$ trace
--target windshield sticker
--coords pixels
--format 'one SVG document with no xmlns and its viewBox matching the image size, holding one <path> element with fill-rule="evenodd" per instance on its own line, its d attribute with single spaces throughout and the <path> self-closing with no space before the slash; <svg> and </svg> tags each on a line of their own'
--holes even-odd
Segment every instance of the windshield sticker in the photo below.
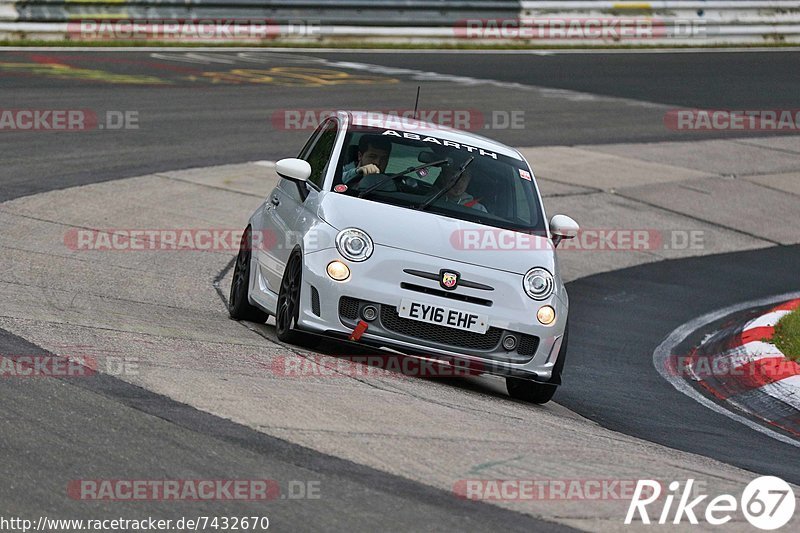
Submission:
<svg viewBox="0 0 800 533">
<path fill-rule="evenodd" d="M 437 144 L 441 146 L 446 146 L 461 150 L 465 150 L 470 153 L 476 152 L 477 151 L 479 155 L 493 158 L 493 159 L 497 160 L 497 156 L 495 153 L 464 144 L 429 136 L 424 137 L 420 135 L 412 133 L 404 132 L 401 133 L 394 130 L 387 130 L 382 133 L 382 135 L 387 135 L 425 142 Z"/>
<path fill-rule="evenodd" d="M 348 186 L 344 184 L 336 184 L 338 185 L 334 186 L 334 191 L 339 193 L 343 193 L 347 191 L 348 190 Z"/>
<path fill-rule="evenodd" d="M 520 177 L 528 181 L 532 181 L 532 177 L 530 173 L 527 171 L 523 169 L 519 169 L 519 171 Z"/>
</svg>

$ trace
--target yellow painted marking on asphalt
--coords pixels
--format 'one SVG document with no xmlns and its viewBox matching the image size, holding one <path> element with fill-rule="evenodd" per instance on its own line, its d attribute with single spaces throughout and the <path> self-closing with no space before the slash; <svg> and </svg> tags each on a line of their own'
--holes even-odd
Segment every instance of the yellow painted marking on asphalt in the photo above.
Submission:
<svg viewBox="0 0 800 533">
<path fill-rule="evenodd" d="M 192 81 L 200 81 L 204 79 L 213 83 L 240 83 L 269 84 L 281 86 L 316 87 L 336 85 L 355 84 L 362 85 L 396 83 L 400 80 L 381 76 L 355 75 L 342 71 L 299 67 L 275 67 L 268 69 L 237 69 L 221 72 L 203 72 L 202 77 L 194 76 L 187 77 Z"/>
<path fill-rule="evenodd" d="M 187 76 L 181 79 L 195 82 L 239 84 L 267 84 L 290 87 L 317 87 L 352 84 L 361 85 L 398 83 L 398 79 L 374 75 L 353 74 L 339 70 L 299 67 L 275 67 L 268 69 L 235 69 L 228 71 L 204 72 L 198 75 Z M 149 75 L 119 73 L 97 69 L 76 67 L 57 63 L 38 63 L 0 62 L 0 72 L 30 74 L 61 79 L 77 79 L 122 84 L 156 84 L 161 85 L 174 83 L 172 81 Z"/>
<path fill-rule="evenodd" d="M 61 79 L 74 79 L 106 82 L 120 84 L 155 84 L 164 85 L 172 82 L 152 76 L 124 74 L 94 69 L 80 68 L 54 63 L 32 63 L 0 62 L 0 72 L 4 72 L 32 74 Z"/>
<path fill-rule="evenodd" d="M 653 8 L 649 2 L 617 2 L 612 5 L 612 9 L 641 9 L 648 10 Z"/>
<path fill-rule="evenodd" d="M 68 20 L 73 21 L 115 20 L 126 19 L 130 18 L 127 12 L 123 12 L 121 13 L 107 13 L 85 14 L 86 13 L 78 14 L 68 14 Z"/>
</svg>

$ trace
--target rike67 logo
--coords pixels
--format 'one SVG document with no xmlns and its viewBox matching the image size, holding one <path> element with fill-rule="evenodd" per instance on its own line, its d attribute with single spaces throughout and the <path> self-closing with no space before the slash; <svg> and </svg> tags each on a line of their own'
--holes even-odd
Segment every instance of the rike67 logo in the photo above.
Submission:
<svg viewBox="0 0 800 533">
<path fill-rule="evenodd" d="M 668 486 L 669 491 L 665 496 L 663 506 L 657 520 L 658 524 L 680 524 L 685 520 L 694 525 L 698 525 L 698 515 L 711 525 L 722 525 L 731 521 L 738 509 L 752 526 L 762 530 L 775 530 L 787 524 L 793 516 L 796 504 L 794 493 L 790 485 L 778 477 L 764 476 L 751 481 L 745 488 L 739 500 L 731 494 L 721 494 L 706 502 L 703 514 L 699 509 L 709 496 L 708 494 L 698 494 L 693 489 L 694 479 L 688 479 L 682 489 L 679 481 L 672 481 Z M 652 523 L 647 507 L 662 498 L 662 485 L 656 480 L 638 480 L 624 523 L 631 524 L 637 514 L 643 525 Z M 673 506 L 677 498 L 677 504 Z"/>
</svg>

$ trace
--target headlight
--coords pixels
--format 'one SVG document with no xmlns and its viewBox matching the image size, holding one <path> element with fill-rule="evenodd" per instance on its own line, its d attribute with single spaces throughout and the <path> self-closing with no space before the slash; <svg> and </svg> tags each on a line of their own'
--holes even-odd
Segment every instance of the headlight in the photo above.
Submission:
<svg viewBox="0 0 800 533">
<path fill-rule="evenodd" d="M 350 271 L 346 264 L 338 260 L 335 260 L 328 264 L 326 269 L 329 276 L 333 279 L 337 281 L 344 281 L 350 277 Z"/>
<path fill-rule="evenodd" d="M 373 251 L 374 246 L 372 241 L 368 234 L 359 229 L 353 228 L 347 228 L 338 233 L 336 239 L 336 245 L 339 252 L 347 259 L 356 262 L 364 261 L 370 257 Z"/>
<path fill-rule="evenodd" d="M 526 293 L 529 297 L 535 300 L 544 300 L 550 297 L 554 290 L 554 278 L 548 271 L 542 268 L 533 268 L 526 273 L 523 280 L 523 286 Z"/>
<path fill-rule="evenodd" d="M 555 319 L 555 311 L 553 307 L 548 305 L 545 305 L 540 308 L 537 313 L 537 318 L 541 324 L 545 325 L 549 325 L 553 323 Z"/>
</svg>

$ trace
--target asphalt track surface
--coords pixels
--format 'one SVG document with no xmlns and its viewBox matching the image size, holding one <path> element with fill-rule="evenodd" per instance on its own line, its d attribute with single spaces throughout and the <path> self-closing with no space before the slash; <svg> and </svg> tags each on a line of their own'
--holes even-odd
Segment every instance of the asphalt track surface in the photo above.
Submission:
<svg viewBox="0 0 800 533">
<path fill-rule="evenodd" d="M 94 518 L 122 511 L 120 506 L 77 507 L 70 499 L 54 500 L 47 495 L 62 492 L 65 481 L 92 473 L 94 478 L 114 477 L 120 465 L 139 465 L 144 478 L 158 470 L 164 477 L 209 477 L 209 466 L 221 477 L 262 471 L 280 479 L 304 479 L 308 470 L 339 490 L 326 494 L 323 511 L 305 501 L 277 502 L 269 517 L 315 530 L 340 526 L 362 531 L 390 524 L 399 530 L 454 529 L 559 530 L 563 528 L 489 505 L 458 501 L 447 493 L 275 439 L 101 375 L 78 384 L 49 380 L 22 384 L 4 383 L 0 395 L 6 414 L 0 418 L 0 448 L 8 458 L 0 469 L 9 482 L 0 487 L 3 508 L 11 513 L 37 515 L 45 511 L 79 517 L 80 508 Z M 296 151 L 308 131 L 274 131 L 269 116 L 279 109 L 346 107 L 375 108 L 408 107 L 417 81 L 398 74 L 399 83 L 375 86 L 284 87 L 187 81 L 184 76 L 198 76 L 198 64 L 154 60 L 149 53 L 8 52 L 0 54 L 1 63 L 47 64 L 56 60 L 75 68 L 102 65 L 107 70 L 138 75 L 158 75 L 174 81 L 169 86 L 121 84 L 0 69 L 0 96 L 3 108 L 138 110 L 140 130 L 67 134 L 24 132 L 2 133 L 3 164 L 0 168 L 0 201 L 59 188 L 178 168 L 284 157 Z M 683 450 L 699 453 L 760 473 L 777 473 L 790 482 L 800 483 L 797 449 L 756 433 L 691 401 L 662 380 L 652 365 L 652 351 L 675 327 L 706 312 L 750 299 L 796 290 L 800 246 L 656 263 L 586 278 L 568 284 L 571 298 L 571 348 L 564 385 L 556 401 L 608 428 Z M 424 70 L 612 96 L 575 111 L 576 102 L 533 98 L 532 94 L 480 85 L 455 90 L 447 83 L 431 82 L 422 94 L 463 109 L 484 97 L 503 110 L 523 109 L 537 121 L 522 131 L 498 130 L 489 135 L 514 146 L 670 140 L 677 137 L 658 120 L 666 108 L 689 107 L 770 109 L 795 106 L 800 57 L 797 53 L 690 54 L 624 55 L 491 56 L 308 53 L 303 56 Z M 18 337 L 0 332 L 0 352 L 20 354 L 37 349 Z M 271 54 L 269 65 L 301 64 L 304 60 L 285 54 Z M 246 504 L 216 506 L 213 514 L 251 510 Z M 185 510 L 171 505 L 150 512 L 166 518 Z M 652 109 L 616 99 L 640 100 L 659 104 Z M 202 64 L 202 71 L 222 70 L 230 64 Z"/>
<path fill-rule="evenodd" d="M 90 378 L 72 379 L 4 380 L 0 395 L 4 413 L 0 420 L 0 449 L 5 457 L 0 468 L 5 481 L 0 488 L 0 508 L 5 516 L 37 517 L 42 516 L 77 519 L 143 518 L 143 502 L 98 501 L 88 502 L 67 498 L 67 485 L 74 479 L 118 479 L 123 468 L 127 479 L 270 479 L 279 483 L 281 497 L 271 501 L 191 502 L 155 501 L 144 503 L 147 515 L 161 519 L 206 516 L 266 516 L 279 530 L 314 531 L 346 530 L 363 531 L 487 531 L 499 526 L 508 531 L 573 531 L 567 527 L 542 521 L 492 505 L 456 498 L 450 493 L 304 448 L 200 411 L 101 373 Z M 0 351 L 17 355 L 41 355 L 43 350 L 0 329 Z M 327 488 L 318 499 L 300 497 L 315 489 Z M 313 479 L 313 485 L 295 483 Z"/>
<path fill-rule="evenodd" d="M 667 130 L 662 119 L 667 110 L 687 107 L 749 109 L 794 108 L 800 76 L 800 54 L 793 52 L 639 54 L 527 55 L 390 54 L 386 53 L 260 52 L 254 61 L 237 60 L 235 51 L 213 54 L 217 61 L 186 61 L 180 52 L 166 51 L 160 60 L 145 52 L 117 53 L 94 51 L 86 52 L 5 52 L 0 55 L 0 97 L 5 108 L 91 109 L 97 112 L 134 110 L 139 113 L 139 130 L 85 132 L 68 137 L 30 132 L 2 133 L 1 200 L 53 189 L 166 170 L 263 159 L 275 159 L 294 154 L 308 136 L 308 131 L 276 131 L 271 120 L 276 111 L 304 109 L 412 109 L 418 84 L 422 87 L 420 109 L 479 109 L 482 113 L 524 111 L 524 129 L 493 129 L 488 135 L 512 146 L 562 145 L 687 140 L 687 133 Z M 343 69 L 318 63 L 325 60 L 394 67 L 579 92 L 574 98 L 549 97 L 544 93 L 477 84 L 457 86 L 431 78 L 397 75 L 398 83 L 367 85 L 283 86 L 270 83 L 233 83 L 213 77 L 213 73 L 233 69 L 312 68 Z M 147 76 L 160 83 L 122 83 L 105 81 L 110 74 Z M 732 132 L 694 133 L 689 138 L 735 137 Z M 585 93 L 609 98 L 580 100 Z M 353 75 L 371 75 L 369 68 Z"/>
<path fill-rule="evenodd" d="M 800 61 L 796 51 L 768 53 L 729 53 L 713 50 L 680 53 L 597 54 L 515 55 L 498 60 L 496 55 L 453 55 L 446 58 L 436 54 L 392 54 L 380 55 L 336 53 L 336 59 L 378 63 L 382 65 L 433 71 L 456 75 L 467 75 L 493 79 L 688 107 L 720 109 L 746 109 L 763 107 L 790 108 L 796 105 L 797 72 L 790 69 Z M 590 142 L 616 142 L 594 137 Z"/>
<path fill-rule="evenodd" d="M 672 447 L 715 458 L 751 471 L 778 476 L 797 484 L 800 480 L 800 464 L 797 460 L 798 448 L 767 437 L 705 407 L 677 391 L 657 373 L 651 358 L 655 348 L 676 328 L 694 318 L 718 309 L 768 296 L 784 294 L 797 289 L 800 246 L 782 246 L 767 249 L 659 262 L 583 278 L 568 284 L 570 299 L 570 349 L 564 386 L 556 398 L 559 403 L 611 429 Z M 677 354 L 686 354 L 692 346 L 679 346 Z"/>
</svg>

